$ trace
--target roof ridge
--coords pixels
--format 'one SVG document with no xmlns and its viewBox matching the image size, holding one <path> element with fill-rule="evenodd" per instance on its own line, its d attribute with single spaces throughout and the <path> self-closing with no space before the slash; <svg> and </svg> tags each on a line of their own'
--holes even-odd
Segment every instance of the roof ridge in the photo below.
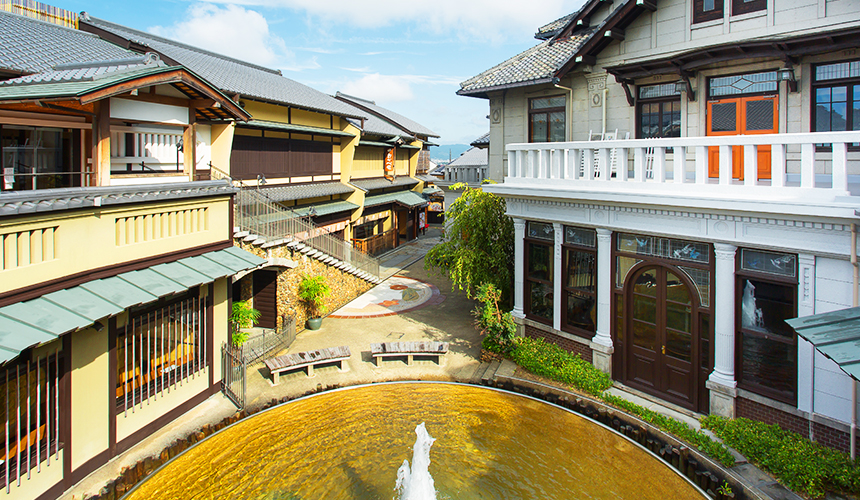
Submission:
<svg viewBox="0 0 860 500">
<path fill-rule="evenodd" d="M 66 63 L 55 65 L 51 70 L 58 71 L 81 69 L 85 69 L 125 65 L 137 65 L 159 63 L 160 57 L 155 52 L 149 52 L 145 54 L 138 56 L 112 60 L 95 61 L 72 63 Z"/>
<path fill-rule="evenodd" d="M 98 22 L 108 27 L 122 30 L 161 42 L 208 55 L 219 59 L 228 60 L 237 64 L 267 72 L 275 75 L 284 76 L 280 70 L 269 68 L 244 61 L 238 59 L 174 40 L 142 31 L 122 25 L 91 16 L 86 12 L 81 12 L 80 22 L 85 22 L 99 28 Z M 141 43 L 154 50 L 157 50 L 148 43 Z M 135 40 L 140 44 L 143 40 Z"/>
<path fill-rule="evenodd" d="M 356 96 L 349 95 L 339 91 L 337 91 L 335 97 L 343 97 L 350 100 L 354 100 L 376 105 L 375 101 L 358 97 Z"/>
<path fill-rule="evenodd" d="M 15 13 L 3 10 L 0 10 L 0 14 L 9 16 L 50 27 L 56 28 L 68 31 L 78 34 L 82 34 L 88 36 L 92 36 L 98 38 L 96 35 L 58 24 L 51 22 L 45 21 Z"/>
</svg>

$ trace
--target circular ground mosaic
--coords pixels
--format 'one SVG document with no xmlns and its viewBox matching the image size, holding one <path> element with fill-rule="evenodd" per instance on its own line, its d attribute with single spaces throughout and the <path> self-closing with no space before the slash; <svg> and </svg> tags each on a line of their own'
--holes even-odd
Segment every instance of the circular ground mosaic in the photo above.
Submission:
<svg viewBox="0 0 860 500">
<path fill-rule="evenodd" d="M 441 302 L 444 298 L 437 287 L 429 283 L 401 276 L 393 276 L 384 282 L 347 304 L 329 317 L 336 318 L 367 318 L 398 314 Z"/>
</svg>

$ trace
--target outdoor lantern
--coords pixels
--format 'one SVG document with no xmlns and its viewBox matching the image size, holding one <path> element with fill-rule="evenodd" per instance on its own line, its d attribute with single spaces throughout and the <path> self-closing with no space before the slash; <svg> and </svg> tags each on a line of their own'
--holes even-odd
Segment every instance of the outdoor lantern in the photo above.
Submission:
<svg viewBox="0 0 860 500">
<path fill-rule="evenodd" d="M 686 92 L 687 89 L 686 84 L 687 83 L 682 80 L 678 80 L 680 81 L 675 82 L 674 87 L 675 85 L 675 92 L 678 93 Z"/>
<path fill-rule="evenodd" d="M 793 68 L 787 67 L 777 70 L 777 77 L 778 81 L 784 81 L 788 82 L 789 89 L 792 93 L 797 91 L 797 83 Z"/>
</svg>

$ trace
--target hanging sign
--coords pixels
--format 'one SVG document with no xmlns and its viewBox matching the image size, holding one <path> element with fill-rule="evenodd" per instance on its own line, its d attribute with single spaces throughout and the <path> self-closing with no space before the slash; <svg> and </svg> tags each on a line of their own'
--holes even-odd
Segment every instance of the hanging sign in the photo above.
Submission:
<svg viewBox="0 0 860 500">
<path fill-rule="evenodd" d="M 384 161 L 384 176 L 388 181 L 393 181 L 395 177 L 395 148 L 391 148 L 386 150 Z"/>
</svg>

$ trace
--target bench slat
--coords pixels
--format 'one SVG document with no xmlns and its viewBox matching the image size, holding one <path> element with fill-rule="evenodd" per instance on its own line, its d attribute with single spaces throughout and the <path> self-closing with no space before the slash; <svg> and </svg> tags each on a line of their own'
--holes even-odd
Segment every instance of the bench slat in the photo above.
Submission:
<svg viewBox="0 0 860 500">
<path fill-rule="evenodd" d="M 282 355 L 265 361 L 265 364 L 272 373 L 276 372 L 303 367 L 313 364 L 331 361 L 340 361 L 349 358 L 351 354 L 348 346 L 337 346 L 339 347 L 326 348 L 310 351 Z"/>
<path fill-rule="evenodd" d="M 443 354 L 447 353 L 449 346 L 449 342 L 427 341 L 404 341 L 400 342 L 371 343 L 371 355 L 398 354 Z"/>
</svg>

